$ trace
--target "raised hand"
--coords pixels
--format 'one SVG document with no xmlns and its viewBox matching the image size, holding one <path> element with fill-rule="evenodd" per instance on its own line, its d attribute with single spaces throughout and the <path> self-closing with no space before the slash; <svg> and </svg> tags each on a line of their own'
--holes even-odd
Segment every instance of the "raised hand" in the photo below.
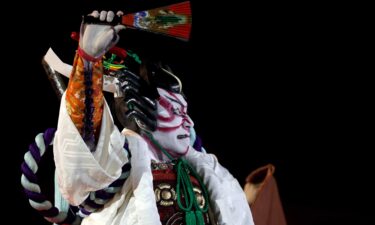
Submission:
<svg viewBox="0 0 375 225">
<path fill-rule="evenodd" d="M 92 61 L 96 59 L 98 60 L 113 46 L 119 41 L 119 37 L 118 32 L 123 29 L 125 29 L 125 26 L 120 24 L 118 25 L 110 25 L 116 16 L 120 17 L 124 14 L 120 11 L 115 15 L 113 11 L 102 11 L 99 13 L 98 11 L 94 11 L 88 16 L 93 18 L 89 24 L 83 21 L 81 26 L 79 47 L 82 55 L 86 56 L 84 58 L 88 59 Z M 97 21 L 97 23 L 94 22 Z"/>
</svg>

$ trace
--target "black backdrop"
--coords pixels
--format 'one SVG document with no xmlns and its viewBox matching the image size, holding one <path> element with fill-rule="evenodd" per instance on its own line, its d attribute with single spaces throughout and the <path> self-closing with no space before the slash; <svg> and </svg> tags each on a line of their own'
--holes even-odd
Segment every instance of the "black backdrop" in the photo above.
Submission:
<svg viewBox="0 0 375 225">
<path fill-rule="evenodd" d="M 276 167 L 276 177 L 289 224 L 375 224 L 371 205 L 375 200 L 371 183 L 371 159 L 368 152 L 373 149 L 373 144 L 369 145 L 370 135 L 366 128 L 366 103 L 363 99 L 368 92 L 354 79 L 355 75 L 342 61 L 347 47 L 347 39 L 336 33 L 339 22 L 319 5 L 246 4 L 234 1 L 226 1 L 207 4 L 194 0 L 192 4 L 193 16 L 193 27 L 191 41 L 187 43 L 140 32 L 123 31 L 120 45 L 133 48 L 158 57 L 171 64 L 177 74 L 181 76 L 189 103 L 189 112 L 207 150 L 217 155 L 221 163 L 231 171 L 241 184 L 249 172 L 262 165 L 272 162 Z M 19 167 L 24 153 L 36 134 L 48 127 L 56 127 L 59 103 L 40 64 L 43 55 L 52 44 L 65 60 L 71 60 L 76 44 L 68 38 L 71 31 L 78 31 L 81 15 L 95 9 L 108 9 L 132 11 L 173 2 L 169 1 L 134 0 L 124 1 L 95 1 L 85 0 L 44 3 L 31 2 L 13 6 L 4 28 L 6 56 L 8 60 L 4 60 L 3 113 L 6 136 L 4 140 L 4 157 L 10 164 L 3 164 L 5 173 L 4 184 L 9 214 L 14 210 L 19 216 L 10 218 L 29 224 L 47 224 L 28 204 L 22 193 Z M 51 193 L 52 175 L 51 153 L 42 166 L 42 184 L 47 193 Z"/>
</svg>

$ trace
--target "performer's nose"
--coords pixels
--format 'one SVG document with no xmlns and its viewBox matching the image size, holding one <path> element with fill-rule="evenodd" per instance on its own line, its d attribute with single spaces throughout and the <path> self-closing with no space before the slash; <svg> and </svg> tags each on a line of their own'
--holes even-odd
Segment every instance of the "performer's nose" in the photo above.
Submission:
<svg viewBox="0 0 375 225">
<path fill-rule="evenodd" d="M 183 126 L 188 129 L 189 129 L 194 126 L 194 123 L 188 115 L 185 115 L 183 119 Z"/>
</svg>

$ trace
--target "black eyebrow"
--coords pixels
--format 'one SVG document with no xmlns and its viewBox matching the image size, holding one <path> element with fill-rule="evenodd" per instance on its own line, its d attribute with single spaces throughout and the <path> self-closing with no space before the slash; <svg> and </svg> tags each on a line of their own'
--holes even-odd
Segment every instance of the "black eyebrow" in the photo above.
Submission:
<svg viewBox="0 0 375 225">
<path fill-rule="evenodd" d="M 165 97 L 172 101 L 177 103 L 181 105 L 183 107 L 185 107 L 181 102 L 170 97 L 165 95 Z"/>
</svg>

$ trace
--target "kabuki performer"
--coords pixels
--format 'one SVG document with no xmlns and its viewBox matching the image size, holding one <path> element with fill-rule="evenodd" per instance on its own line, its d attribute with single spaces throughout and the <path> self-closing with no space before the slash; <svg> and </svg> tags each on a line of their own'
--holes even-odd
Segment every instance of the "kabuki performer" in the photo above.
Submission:
<svg viewBox="0 0 375 225">
<path fill-rule="evenodd" d="M 193 128 L 194 124 L 187 112 L 187 103 L 182 92 L 182 85 L 178 78 L 166 67 L 156 63 L 142 63 L 137 70 L 132 71 L 130 67 L 123 68 L 111 72 L 118 80 L 114 97 L 116 117 L 124 128 L 121 132 L 115 124 L 109 108 L 103 94 L 103 57 L 119 40 L 118 32 L 126 27 L 111 22 L 122 12 L 115 13 L 111 11 L 94 11 L 82 21 L 79 44 L 66 91 L 62 96 L 57 130 L 54 137 L 53 150 L 56 167 L 56 180 L 61 200 L 71 207 L 68 211 L 76 210 L 81 219 L 69 223 L 88 225 L 203 225 L 207 224 L 234 225 L 254 225 L 248 202 L 243 190 L 236 179 L 220 164 L 214 155 L 206 153 L 201 146 Z M 53 223 L 68 224 L 67 220 L 63 221 L 49 219 Z M 60 201 L 59 211 L 64 211 L 62 205 Z"/>
</svg>

